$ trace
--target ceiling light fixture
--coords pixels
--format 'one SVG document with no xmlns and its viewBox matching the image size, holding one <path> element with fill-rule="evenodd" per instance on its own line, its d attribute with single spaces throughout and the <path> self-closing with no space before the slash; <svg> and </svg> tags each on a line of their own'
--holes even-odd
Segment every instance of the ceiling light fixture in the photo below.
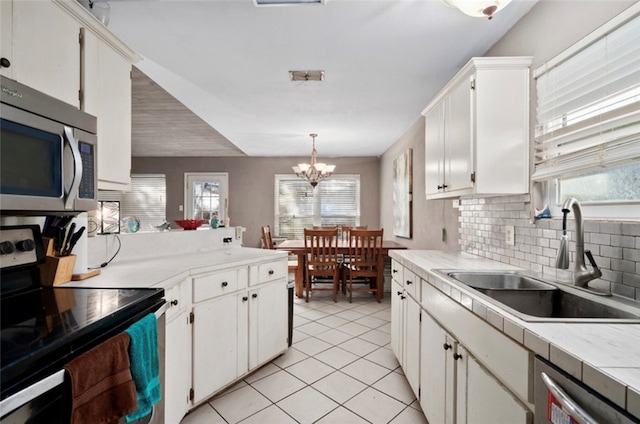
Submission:
<svg viewBox="0 0 640 424">
<path fill-rule="evenodd" d="M 493 17 L 493 15 L 508 5 L 512 0 L 442 0 L 446 5 L 458 8 L 459 10 L 468 15 L 474 17 L 487 17 L 490 21 Z"/>
<path fill-rule="evenodd" d="M 324 71 L 320 70 L 310 70 L 306 71 L 300 70 L 292 70 L 294 71 L 289 71 L 290 81 L 324 81 Z"/>
<path fill-rule="evenodd" d="M 328 165 L 324 163 L 317 163 L 317 152 L 315 146 L 315 139 L 318 135 L 313 133 L 309 135 L 313 138 L 313 148 L 311 156 L 311 164 L 302 163 L 292 167 L 297 176 L 308 181 L 311 185 L 311 186 L 315 188 L 319 182 L 331 175 L 335 168 L 335 165 Z"/>
</svg>

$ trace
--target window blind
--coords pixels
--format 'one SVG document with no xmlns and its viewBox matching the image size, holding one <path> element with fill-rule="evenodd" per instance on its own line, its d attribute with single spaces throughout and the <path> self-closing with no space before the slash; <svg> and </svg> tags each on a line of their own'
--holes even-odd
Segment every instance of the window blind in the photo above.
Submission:
<svg viewBox="0 0 640 424">
<path fill-rule="evenodd" d="M 310 228 L 314 225 L 346 225 L 351 226 L 360 225 L 360 175 L 334 175 L 328 179 L 322 181 L 314 190 L 309 183 L 294 176 L 288 175 L 276 175 L 275 184 L 275 218 L 274 233 L 279 237 L 285 237 L 289 239 L 303 239 L 304 228 Z"/>
<path fill-rule="evenodd" d="M 536 70 L 537 106 L 536 111 L 537 123 L 535 135 L 535 167 L 532 180 L 539 181 L 572 176 L 597 169 L 613 167 L 634 161 L 640 160 L 640 17 L 637 6 L 624 18 L 603 35 L 573 48 L 563 54 L 561 59 L 556 59 Z"/>
<path fill-rule="evenodd" d="M 120 201 L 120 217 L 135 216 L 140 222 L 140 229 L 145 231 L 152 230 L 151 226 L 157 226 L 161 224 L 165 221 L 166 213 L 166 179 L 165 175 L 155 174 L 137 174 L 131 176 L 131 190 L 127 192 L 107 191 L 99 191 L 99 200 Z"/>
</svg>

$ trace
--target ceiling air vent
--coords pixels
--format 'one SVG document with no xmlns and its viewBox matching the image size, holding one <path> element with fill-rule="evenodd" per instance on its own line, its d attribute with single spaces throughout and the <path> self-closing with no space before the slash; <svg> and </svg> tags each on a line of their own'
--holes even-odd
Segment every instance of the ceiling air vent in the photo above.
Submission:
<svg viewBox="0 0 640 424">
<path fill-rule="evenodd" d="M 255 4 L 258 6 L 281 5 L 309 4 L 325 4 L 326 0 L 254 0 Z"/>
<path fill-rule="evenodd" d="M 324 81 L 324 71 L 319 70 L 311 71 L 302 71 L 296 70 L 298 71 L 289 71 L 289 74 L 291 81 Z"/>
</svg>

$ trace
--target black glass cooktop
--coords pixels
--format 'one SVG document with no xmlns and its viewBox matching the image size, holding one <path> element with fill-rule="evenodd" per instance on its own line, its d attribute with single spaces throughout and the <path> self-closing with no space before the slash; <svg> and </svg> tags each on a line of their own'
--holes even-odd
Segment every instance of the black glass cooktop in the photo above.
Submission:
<svg viewBox="0 0 640 424">
<path fill-rule="evenodd" d="M 3 399 L 49 375 L 62 369 L 63 365 L 75 357 L 122 331 L 147 314 L 156 310 L 164 303 L 162 289 L 108 289 L 53 287 L 43 287 L 12 294 L 3 294 L 1 300 L 1 332 L 0 357 L 1 373 L 0 386 Z"/>
</svg>

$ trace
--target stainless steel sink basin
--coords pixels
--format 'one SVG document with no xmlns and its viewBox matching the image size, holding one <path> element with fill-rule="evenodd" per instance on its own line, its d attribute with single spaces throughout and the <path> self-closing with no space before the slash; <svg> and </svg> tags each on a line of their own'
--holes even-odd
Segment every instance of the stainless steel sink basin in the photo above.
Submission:
<svg viewBox="0 0 640 424">
<path fill-rule="evenodd" d="M 499 304 L 524 321 L 540 321 L 573 322 L 581 321 L 596 322 L 629 322 L 640 323 L 640 308 L 636 302 L 598 296 L 579 289 L 558 284 L 552 284 L 519 272 L 511 271 L 500 272 L 472 271 L 448 271 L 443 274 L 468 286 Z"/>
</svg>

